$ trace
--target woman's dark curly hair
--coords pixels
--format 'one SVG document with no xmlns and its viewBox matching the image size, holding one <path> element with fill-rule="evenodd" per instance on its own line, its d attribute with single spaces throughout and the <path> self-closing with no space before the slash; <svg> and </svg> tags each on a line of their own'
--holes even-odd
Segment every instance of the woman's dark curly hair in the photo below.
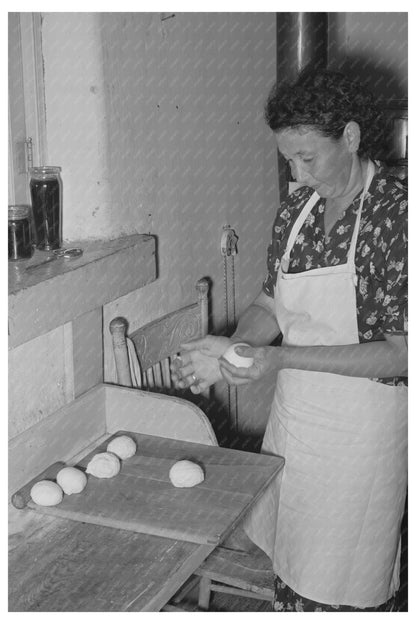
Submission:
<svg viewBox="0 0 416 624">
<path fill-rule="evenodd" d="M 283 129 L 310 126 L 324 136 L 339 139 L 342 135 L 346 124 L 351 121 L 358 122 L 361 132 L 361 139 L 358 154 L 373 157 L 378 154 L 383 143 L 384 133 L 383 113 L 378 107 L 372 94 L 357 81 L 349 78 L 342 73 L 321 68 L 305 68 L 294 83 L 275 84 L 270 93 L 265 108 L 265 118 L 268 125 L 275 132 Z"/>
</svg>

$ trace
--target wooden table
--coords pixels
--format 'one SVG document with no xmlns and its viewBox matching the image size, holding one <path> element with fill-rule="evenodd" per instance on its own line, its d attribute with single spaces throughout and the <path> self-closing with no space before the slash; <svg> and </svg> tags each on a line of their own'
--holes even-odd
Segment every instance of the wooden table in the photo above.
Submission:
<svg viewBox="0 0 416 624">
<path fill-rule="evenodd" d="M 119 518 L 106 518 L 103 526 L 101 515 L 98 521 L 88 505 L 87 513 L 77 504 L 54 508 L 61 516 L 69 513 L 70 517 L 57 517 L 38 512 L 47 510 L 13 510 L 9 565 L 10 611 L 159 611 L 214 549 L 237 525 L 282 467 L 283 462 L 281 458 L 186 442 L 136 434 L 138 449 L 142 448 L 142 456 L 126 463 L 124 480 L 129 481 L 134 473 L 138 483 L 144 478 L 143 465 L 148 465 L 153 471 L 148 478 L 157 480 L 157 504 L 162 500 L 169 500 L 169 485 L 165 476 L 167 463 L 184 456 L 200 458 L 206 469 L 206 478 L 203 484 L 192 489 L 198 501 L 201 497 L 201 488 L 205 488 L 207 500 L 214 501 L 218 491 L 218 502 L 228 499 L 227 504 L 220 504 L 217 514 L 211 501 L 212 522 L 204 521 L 205 510 L 202 506 L 200 523 L 189 521 L 189 534 L 185 531 L 186 521 L 179 532 L 169 524 L 169 516 L 152 531 L 151 525 L 141 523 L 133 530 L 122 529 Z M 91 500 L 96 481 L 89 481 L 90 493 L 84 500 Z M 185 499 L 192 510 L 191 490 L 186 488 Z M 171 501 L 177 505 L 179 493 L 172 490 Z M 123 497 L 118 494 L 114 500 L 120 506 Z M 133 527 L 130 519 L 126 526 Z"/>
<path fill-rule="evenodd" d="M 9 612 L 38 611 L 42 612 L 59 611 L 79 612 L 120 611 L 159 611 L 212 551 L 214 547 L 89 524 L 66 519 L 43 516 L 28 510 L 25 515 L 25 526 L 9 537 Z"/>
</svg>

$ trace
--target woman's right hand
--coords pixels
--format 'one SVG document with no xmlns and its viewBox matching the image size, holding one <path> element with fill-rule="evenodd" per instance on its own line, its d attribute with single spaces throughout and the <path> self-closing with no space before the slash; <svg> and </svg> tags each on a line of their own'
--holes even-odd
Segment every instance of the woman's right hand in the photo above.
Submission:
<svg viewBox="0 0 416 624">
<path fill-rule="evenodd" d="M 172 362 L 171 366 L 172 380 L 176 388 L 190 388 L 191 392 L 198 394 L 204 391 L 210 386 L 222 379 L 218 360 L 232 343 L 230 339 L 226 337 L 207 335 L 206 337 L 188 342 L 181 345 L 181 352 L 180 357 L 175 358 Z"/>
</svg>

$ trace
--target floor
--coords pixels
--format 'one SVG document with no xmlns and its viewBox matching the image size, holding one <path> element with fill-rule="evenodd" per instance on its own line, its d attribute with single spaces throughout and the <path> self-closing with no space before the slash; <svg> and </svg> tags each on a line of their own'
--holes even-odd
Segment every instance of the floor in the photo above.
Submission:
<svg viewBox="0 0 416 624">
<path fill-rule="evenodd" d="M 263 601 L 252 600 L 247 598 L 216 593 L 211 600 L 209 612 L 255 612 L 259 611 L 264 612 L 271 612 L 272 610 L 271 603 L 267 603 Z M 186 611 L 198 611 L 197 603 L 193 601 L 183 605 L 183 606 Z"/>
<path fill-rule="evenodd" d="M 257 612 L 255 611 L 268 612 L 273 611 L 270 602 L 216 592 L 213 592 L 211 596 L 209 612 Z M 174 603 L 177 608 L 184 611 L 201 611 L 198 607 L 198 591 L 195 587 L 183 598 L 178 603 Z"/>
</svg>

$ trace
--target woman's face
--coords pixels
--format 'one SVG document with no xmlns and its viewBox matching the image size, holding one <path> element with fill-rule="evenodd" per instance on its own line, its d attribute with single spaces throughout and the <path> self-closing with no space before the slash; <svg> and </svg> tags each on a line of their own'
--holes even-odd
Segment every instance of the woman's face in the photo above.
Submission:
<svg viewBox="0 0 416 624">
<path fill-rule="evenodd" d="M 323 136 L 317 131 L 304 126 L 296 129 L 284 129 L 276 133 L 278 149 L 290 165 L 292 174 L 298 183 L 311 187 L 322 197 L 329 198 L 337 198 L 348 194 L 356 181 L 352 179 L 353 171 L 353 159 L 358 157 L 349 147 L 348 140 L 344 135 L 338 140 Z"/>
</svg>

